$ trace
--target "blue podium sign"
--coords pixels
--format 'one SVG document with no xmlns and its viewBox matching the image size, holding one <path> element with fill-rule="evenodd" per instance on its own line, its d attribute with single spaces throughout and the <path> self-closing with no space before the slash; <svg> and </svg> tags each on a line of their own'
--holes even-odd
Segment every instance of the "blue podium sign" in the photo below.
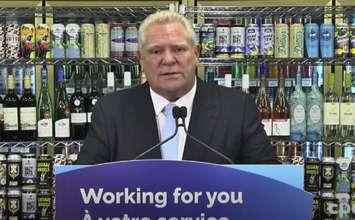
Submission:
<svg viewBox="0 0 355 220">
<path fill-rule="evenodd" d="M 274 219 L 311 219 L 312 205 L 312 195 L 290 185 L 263 176 L 224 166 L 198 162 L 180 161 L 148 160 L 146 161 L 139 161 L 119 162 L 85 167 L 67 172 L 62 172 L 56 175 L 56 220 L 63 220 L 73 219 L 95 220 L 205 220 Z"/>
</svg>

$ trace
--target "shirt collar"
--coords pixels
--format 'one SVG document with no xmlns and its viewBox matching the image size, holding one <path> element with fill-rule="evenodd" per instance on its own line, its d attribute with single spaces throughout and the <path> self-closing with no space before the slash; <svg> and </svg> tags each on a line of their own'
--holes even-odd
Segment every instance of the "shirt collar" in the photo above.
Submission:
<svg viewBox="0 0 355 220">
<path fill-rule="evenodd" d="M 190 111 L 191 113 L 193 100 L 196 92 L 196 88 L 197 80 L 195 77 L 195 81 L 193 86 L 190 91 L 180 98 L 174 102 L 173 103 L 180 107 L 183 106 L 184 106 L 187 108 L 188 114 Z M 154 91 L 150 88 L 150 93 L 152 100 L 156 116 L 158 116 L 162 111 L 167 104 L 171 102 L 165 98 Z"/>
</svg>

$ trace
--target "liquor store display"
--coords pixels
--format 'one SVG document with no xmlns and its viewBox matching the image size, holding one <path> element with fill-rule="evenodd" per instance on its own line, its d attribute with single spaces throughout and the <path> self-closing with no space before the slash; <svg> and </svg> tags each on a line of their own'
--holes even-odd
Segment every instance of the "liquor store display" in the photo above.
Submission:
<svg viewBox="0 0 355 220">
<path fill-rule="evenodd" d="M 200 63 L 205 81 L 243 90 L 255 97 L 256 105 L 266 132 L 275 148 L 280 162 L 284 164 L 305 164 L 305 189 L 315 194 L 315 219 L 348 219 L 354 217 L 351 211 L 355 179 L 353 153 L 355 141 L 355 22 L 355 9 L 346 7 L 341 11 L 342 17 L 337 16 L 338 8 L 323 9 L 319 7 L 305 7 L 279 8 L 259 7 L 236 10 L 232 7 L 217 7 L 206 9 L 186 8 L 184 14 L 188 17 L 203 14 L 204 21 L 194 25 L 196 42 L 200 45 Z M 35 24 L 34 17 L 23 16 L 11 17 L 0 23 L 0 101 L 2 107 L 0 113 L 0 206 L 0 211 L 0 219 L 14 217 L 25 219 L 51 219 L 55 208 L 53 184 L 53 164 L 71 164 L 76 158 L 91 122 L 91 114 L 97 100 L 108 93 L 134 86 L 144 81 L 137 60 L 139 23 L 146 15 L 163 8 L 129 8 L 101 9 L 51 8 L 43 12 L 53 14 L 53 26 L 43 23 Z M 335 93 L 335 82 L 341 80 L 343 87 L 341 94 Z M 336 79 L 333 69 L 342 68 L 342 79 Z M 53 82 L 49 81 L 50 70 L 54 76 Z M 326 13 L 331 19 L 322 20 Z M 50 87 L 51 83 L 56 86 L 53 92 Z M 329 66 L 332 73 L 325 73 Z M 9 15 L 1 11 L 0 15 Z"/>
</svg>

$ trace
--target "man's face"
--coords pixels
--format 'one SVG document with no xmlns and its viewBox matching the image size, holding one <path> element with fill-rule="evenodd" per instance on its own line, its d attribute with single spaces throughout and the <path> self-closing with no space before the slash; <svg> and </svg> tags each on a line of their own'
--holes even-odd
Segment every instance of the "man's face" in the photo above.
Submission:
<svg viewBox="0 0 355 220">
<path fill-rule="evenodd" d="M 151 26 L 148 30 L 146 36 L 145 43 L 140 51 L 139 57 L 140 63 L 149 83 L 150 87 L 157 93 L 168 99 L 170 101 L 174 101 L 176 100 L 185 94 L 193 87 L 195 78 L 195 69 L 198 62 L 198 48 L 189 42 L 186 36 L 186 32 L 182 24 L 178 23 L 168 23 L 166 24 L 156 24 Z"/>
</svg>

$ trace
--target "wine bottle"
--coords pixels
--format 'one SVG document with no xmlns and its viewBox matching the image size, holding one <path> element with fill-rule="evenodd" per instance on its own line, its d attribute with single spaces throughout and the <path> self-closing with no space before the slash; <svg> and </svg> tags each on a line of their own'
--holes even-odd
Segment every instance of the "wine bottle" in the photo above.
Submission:
<svg viewBox="0 0 355 220">
<path fill-rule="evenodd" d="M 278 138 L 281 139 L 287 139 L 290 134 L 290 121 L 288 104 L 286 99 L 285 90 L 285 82 L 284 75 L 280 74 L 277 91 L 272 113 L 272 132 L 273 136 Z"/>
<path fill-rule="evenodd" d="M 53 141 L 53 114 L 52 103 L 50 95 L 48 89 L 48 81 L 47 74 L 48 72 L 46 66 L 41 67 L 41 85 L 40 94 L 38 102 L 37 118 L 38 140 L 41 141 Z"/>
<path fill-rule="evenodd" d="M 20 100 L 20 131 L 21 139 L 25 141 L 32 141 L 36 140 L 37 135 L 36 114 L 36 102 L 35 97 L 32 93 L 31 86 L 31 81 L 30 76 L 29 74 L 25 74 L 24 79 L 24 93 Z"/>
<path fill-rule="evenodd" d="M 305 94 L 302 89 L 302 83 L 301 72 L 296 73 L 296 81 L 295 90 L 292 94 L 290 100 L 290 112 L 291 118 L 290 139 L 292 141 L 296 141 L 301 142 L 305 141 L 306 137 L 306 98 Z"/>
<path fill-rule="evenodd" d="M 354 140 L 355 132 L 355 99 L 351 91 L 352 78 L 351 73 L 351 68 L 350 71 L 345 70 L 344 73 L 344 87 L 343 94 L 341 98 L 340 109 L 340 131 L 342 142 L 350 142 Z"/>
<path fill-rule="evenodd" d="M 64 77 L 64 70 L 62 66 L 58 66 L 57 69 L 57 84 L 58 86 L 57 93 L 55 101 L 55 127 L 54 132 L 55 130 L 55 140 L 60 141 L 70 140 L 70 108 L 65 86 Z"/>
<path fill-rule="evenodd" d="M 316 142 L 321 141 L 323 136 L 323 96 L 318 87 L 318 72 L 313 72 L 312 79 L 312 85 L 311 90 L 307 95 L 306 99 L 307 105 L 306 116 L 307 114 L 307 141 L 311 141 Z"/>
<path fill-rule="evenodd" d="M 15 90 L 14 77 L 12 74 L 8 74 L 7 82 L 8 86 L 8 89 L 7 94 L 4 99 L 3 105 L 4 115 L 4 131 L 3 133 L 4 137 L 4 141 L 18 141 L 19 135 L 19 99 L 15 93 Z"/>
<path fill-rule="evenodd" d="M 337 141 L 339 136 L 339 119 L 340 115 L 339 98 L 336 94 L 334 88 L 334 73 L 329 74 L 329 80 L 328 91 L 326 95 L 325 94 L 324 111 L 324 135 L 325 141 L 329 143 L 332 142 Z"/>
<path fill-rule="evenodd" d="M 72 139 L 77 140 L 81 140 L 85 138 L 86 134 L 87 113 L 86 108 L 86 99 L 81 90 L 81 84 L 79 81 L 79 74 L 80 73 L 76 72 L 75 79 L 75 91 L 70 100 L 71 123 L 71 127 L 70 127 Z"/>
<path fill-rule="evenodd" d="M 88 103 L 87 107 L 88 107 L 87 111 L 88 123 L 88 127 L 90 126 L 91 122 L 91 117 L 93 109 L 96 103 L 100 97 L 101 96 L 99 92 L 98 93 L 97 84 L 97 75 L 96 78 L 93 78 L 92 83 L 92 88 L 91 92 L 88 97 Z"/>
<path fill-rule="evenodd" d="M 259 114 L 262 120 L 263 126 L 264 124 L 264 129 L 267 135 L 271 137 L 272 131 L 271 112 L 271 108 L 267 93 L 266 92 L 266 79 L 265 75 L 262 75 L 261 78 L 259 91 L 256 99 L 256 103 Z"/>
</svg>

